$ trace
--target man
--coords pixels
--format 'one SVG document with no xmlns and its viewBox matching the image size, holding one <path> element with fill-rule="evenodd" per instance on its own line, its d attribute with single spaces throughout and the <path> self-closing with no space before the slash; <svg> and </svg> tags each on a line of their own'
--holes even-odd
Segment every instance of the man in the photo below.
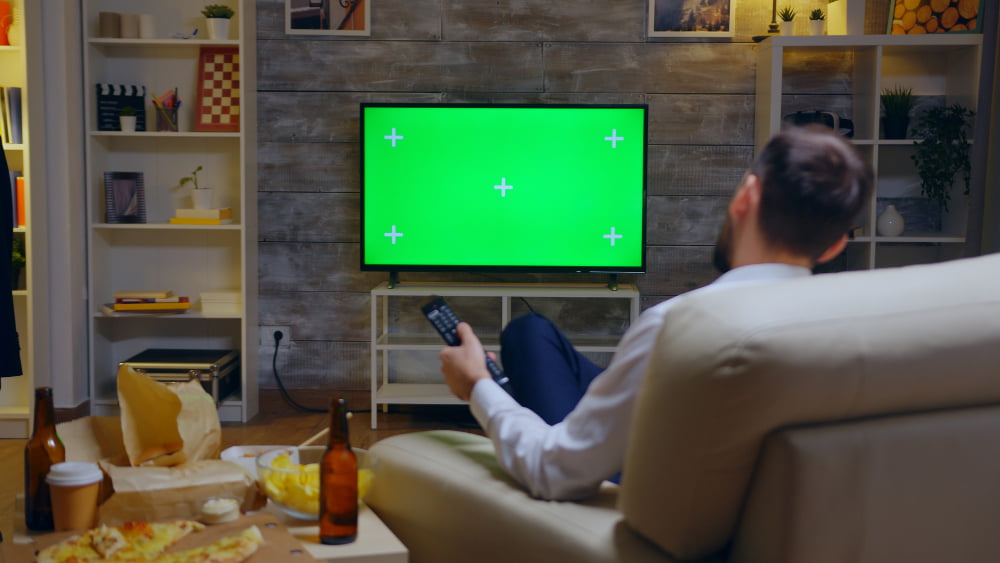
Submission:
<svg viewBox="0 0 1000 563">
<path fill-rule="evenodd" d="M 440 354 L 445 381 L 454 395 L 469 402 L 472 412 L 493 442 L 501 465 L 535 496 L 552 499 L 579 499 L 595 493 L 602 481 L 612 477 L 622 469 L 633 406 L 655 339 L 681 296 L 647 309 L 625 333 L 608 367 L 602 371 L 577 352 L 549 322 L 534 314 L 512 321 L 505 330 L 502 340 L 502 364 L 512 383 L 513 398 L 492 381 L 483 363 L 483 347 L 470 326 L 463 322 L 458 329 L 461 346 L 444 348 Z M 824 128 L 789 129 L 772 138 L 743 178 L 731 201 L 715 249 L 715 265 L 724 273 L 715 282 L 695 292 L 721 291 L 728 288 L 808 276 L 815 265 L 831 260 L 846 248 L 847 233 L 870 197 L 874 178 L 871 168 L 843 138 Z"/>
</svg>

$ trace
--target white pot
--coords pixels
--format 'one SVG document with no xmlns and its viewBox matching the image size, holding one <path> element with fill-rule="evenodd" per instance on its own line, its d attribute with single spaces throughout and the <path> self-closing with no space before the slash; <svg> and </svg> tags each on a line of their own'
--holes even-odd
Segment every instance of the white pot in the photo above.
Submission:
<svg viewBox="0 0 1000 563">
<path fill-rule="evenodd" d="M 902 216 L 893 205 L 888 205 L 884 211 L 877 217 L 877 231 L 879 235 L 890 237 L 899 236 L 904 231 L 904 220 Z"/>
<path fill-rule="evenodd" d="M 210 188 L 203 188 L 201 189 L 196 189 L 192 190 L 192 198 L 193 208 L 198 209 L 214 209 L 214 189 Z"/>
<path fill-rule="evenodd" d="M 121 132 L 135 132 L 136 128 L 136 116 L 119 116 L 120 128 Z"/>
<path fill-rule="evenodd" d="M 820 36 L 824 34 L 825 21 L 821 20 L 810 20 L 810 34 L 813 36 Z"/>
<path fill-rule="evenodd" d="M 206 18 L 208 34 L 208 39 L 213 40 L 225 40 L 229 39 L 230 18 Z"/>
<path fill-rule="evenodd" d="M 863 35 L 866 4 L 866 0 L 837 0 L 827 4 L 827 35 Z"/>
<path fill-rule="evenodd" d="M 794 36 L 794 21 L 779 21 L 780 31 L 780 35 L 785 36 Z"/>
</svg>

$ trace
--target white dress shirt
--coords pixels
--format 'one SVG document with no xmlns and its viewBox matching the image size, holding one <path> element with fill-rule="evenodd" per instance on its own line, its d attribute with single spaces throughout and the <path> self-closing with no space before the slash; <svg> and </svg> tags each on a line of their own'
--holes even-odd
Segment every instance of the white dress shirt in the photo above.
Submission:
<svg viewBox="0 0 1000 563">
<path fill-rule="evenodd" d="M 622 469 L 626 450 L 634 400 L 639 389 L 651 349 L 670 310 L 687 295 L 733 287 L 808 276 L 810 271 L 803 267 L 775 263 L 748 265 L 729 271 L 709 285 L 658 304 L 643 312 L 624 334 L 608 367 L 594 379 L 573 411 L 561 422 L 551 426 L 532 411 L 520 405 L 488 377 L 476 383 L 469 398 L 471 411 L 493 443 L 502 467 L 536 497 L 551 499 L 581 499 L 596 493 L 602 481 L 613 476 Z"/>
</svg>

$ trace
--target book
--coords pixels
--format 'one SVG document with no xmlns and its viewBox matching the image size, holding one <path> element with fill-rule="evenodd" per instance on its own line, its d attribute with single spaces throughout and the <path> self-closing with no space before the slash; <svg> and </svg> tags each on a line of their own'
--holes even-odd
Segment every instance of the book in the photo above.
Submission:
<svg viewBox="0 0 1000 563">
<path fill-rule="evenodd" d="M 136 317 L 149 316 L 175 315 L 184 313 L 187 309 L 167 310 L 149 310 L 127 311 L 115 311 L 113 303 L 107 303 L 101 306 L 102 313 L 106 316 L 113 316 L 125 314 Z"/>
<path fill-rule="evenodd" d="M 16 209 L 17 219 L 16 226 L 21 227 L 26 226 L 26 212 L 25 189 L 25 180 L 23 176 L 18 176 L 16 179 Z"/>
<path fill-rule="evenodd" d="M 11 144 L 12 142 L 10 134 L 10 127 L 8 121 L 8 115 L 6 95 L 6 88 L 0 86 L 0 132 L 2 132 L 2 142 L 5 144 Z"/>
<path fill-rule="evenodd" d="M 175 216 L 178 218 L 216 219 L 231 219 L 233 215 L 231 208 L 219 208 L 215 209 L 175 209 Z"/>
<path fill-rule="evenodd" d="M 159 311 L 182 310 L 186 310 L 190 308 L 189 297 L 180 297 L 179 302 L 127 303 L 123 303 L 115 302 L 112 307 L 115 312 L 140 311 Z"/>
<path fill-rule="evenodd" d="M 215 225 L 232 224 L 232 219 L 193 218 L 174 217 L 169 220 L 169 224 L 196 225 Z"/>
<path fill-rule="evenodd" d="M 177 296 L 172 297 L 158 298 L 134 298 L 130 297 L 116 298 L 114 303 L 176 303 L 188 298 Z"/>
<path fill-rule="evenodd" d="M 10 142 L 14 144 L 19 144 L 23 143 L 22 128 L 22 114 L 21 91 L 21 87 L 5 87 L 7 105 Z"/>
<path fill-rule="evenodd" d="M 18 170 L 9 170 L 9 177 L 11 193 L 12 213 L 12 225 L 16 227 L 17 225 L 17 177 L 22 176 L 22 172 Z"/>
<path fill-rule="evenodd" d="M 173 297 L 174 295 L 172 290 L 122 290 L 114 293 L 113 296 L 116 299 L 132 298 L 143 299 L 159 299 Z"/>
</svg>

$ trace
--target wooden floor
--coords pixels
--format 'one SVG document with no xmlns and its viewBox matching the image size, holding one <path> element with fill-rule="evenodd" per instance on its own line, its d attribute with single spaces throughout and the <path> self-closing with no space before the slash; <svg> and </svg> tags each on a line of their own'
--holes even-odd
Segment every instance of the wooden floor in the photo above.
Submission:
<svg viewBox="0 0 1000 563">
<path fill-rule="evenodd" d="M 482 434 L 466 406 L 396 406 L 388 413 L 378 412 L 378 430 L 370 429 L 370 412 L 353 411 L 350 424 L 351 446 L 367 449 L 376 441 L 395 434 L 432 429 L 453 429 Z M 222 449 L 234 445 L 297 445 L 329 425 L 328 414 L 309 413 L 272 404 L 267 412 L 262 412 L 248 423 L 222 423 Z M 23 491 L 23 450 L 26 440 L 0 439 L 0 530 L 5 538 L 12 537 L 13 532 L 15 496 Z"/>
</svg>

